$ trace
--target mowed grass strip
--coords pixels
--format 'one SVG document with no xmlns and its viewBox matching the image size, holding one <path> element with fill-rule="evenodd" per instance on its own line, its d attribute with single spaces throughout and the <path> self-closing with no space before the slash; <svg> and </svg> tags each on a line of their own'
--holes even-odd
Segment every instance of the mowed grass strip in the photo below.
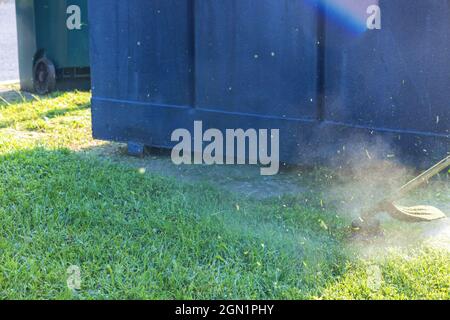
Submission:
<svg viewBox="0 0 450 320">
<path fill-rule="evenodd" d="M 359 258 L 356 253 L 348 249 L 345 241 L 347 221 L 332 210 L 324 210 L 318 197 L 311 196 L 307 205 L 292 196 L 259 201 L 245 199 L 209 184 L 187 184 L 153 174 L 144 174 L 133 168 L 78 150 L 97 145 L 90 137 L 89 93 L 66 93 L 32 101 L 0 105 L 0 299 L 235 299 L 240 298 L 307 299 L 428 298 L 449 299 L 450 258 L 448 252 L 425 248 L 399 255 L 392 254 L 379 261 Z M 73 291 L 67 287 L 67 268 L 73 265 L 79 266 L 81 271 L 81 289 Z M 371 287 L 369 269 L 374 264 L 379 267 L 383 280 L 375 290 Z"/>
</svg>

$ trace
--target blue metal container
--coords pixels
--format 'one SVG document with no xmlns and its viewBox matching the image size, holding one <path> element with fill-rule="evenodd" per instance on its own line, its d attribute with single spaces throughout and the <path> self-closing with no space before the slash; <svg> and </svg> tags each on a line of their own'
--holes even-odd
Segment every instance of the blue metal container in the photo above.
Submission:
<svg viewBox="0 0 450 320">
<path fill-rule="evenodd" d="M 371 14 L 350 7 L 365 0 L 232 0 L 223 1 L 202 0 L 98 0 L 89 2 L 90 13 L 93 133 L 95 138 L 166 148 L 172 147 L 171 134 L 175 129 L 184 128 L 192 131 L 195 120 L 202 120 L 205 127 L 221 129 L 248 128 L 280 129 L 280 156 L 283 161 L 291 163 L 308 163 L 345 157 L 357 146 L 363 148 L 381 139 L 389 152 L 404 156 L 414 156 L 416 160 L 437 158 L 449 151 L 450 107 L 450 64 L 446 61 L 450 54 L 450 18 L 448 1 L 382 1 L 373 0 L 382 10 L 382 29 L 368 30 L 366 22 Z M 353 15 L 360 16 L 354 21 L 349 20 Z"/>
</svg>

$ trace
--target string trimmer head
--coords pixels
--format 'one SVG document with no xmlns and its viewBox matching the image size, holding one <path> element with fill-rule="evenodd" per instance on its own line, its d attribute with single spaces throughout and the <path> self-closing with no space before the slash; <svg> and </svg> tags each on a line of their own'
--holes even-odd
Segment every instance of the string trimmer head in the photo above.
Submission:
<svg viewBox="0 0 450 320">
<path fill-rule="evenodd" d="M 382 234 L 380 223 L 376 218 L 377 214 L 384 212 L 388 213 L 392 217 L 398 220 L 406 222 L 428 222 L 444 218 L 447 216 L 440 210 L 432 206 L 421 205 L 421 206 L 406 207 L 395 204 L 394 201 L 398 200 L 420 186 L 445 169 L 450 165 L 450 156 L 449 156 L 431 168 L 409 182 L 400 189 L 392 196 L 378 203 L 377 205 L 363 213 L 359 218 L 353 221 L 352 227 L 353 232 L 358 234 L 373 235 L 378 235 Z"/>
</svg>

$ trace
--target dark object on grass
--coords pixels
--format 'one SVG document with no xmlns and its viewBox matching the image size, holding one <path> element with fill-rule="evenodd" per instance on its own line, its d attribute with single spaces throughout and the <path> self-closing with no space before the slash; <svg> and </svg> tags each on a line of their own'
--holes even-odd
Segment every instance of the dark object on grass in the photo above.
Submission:
<svg viewBox="0 0 450 320">
<path fill-rule="evenodd" d="M 127 146 L 127 154 L 131 156 L 142 158 L 144 156 L 145 152 L 145 145 L 140 143 L 129 142 Z"/>
<path fill-rule="evenodd" d="M 47 58 L 43 57 L 38 60 L 35 64 L 33 70 L 33 81 L 34 89 L 37 94 L 43 95 L 51 92 L 55 90 L 56 84 L 56 70 L 54 64 Z"/>
</svg>

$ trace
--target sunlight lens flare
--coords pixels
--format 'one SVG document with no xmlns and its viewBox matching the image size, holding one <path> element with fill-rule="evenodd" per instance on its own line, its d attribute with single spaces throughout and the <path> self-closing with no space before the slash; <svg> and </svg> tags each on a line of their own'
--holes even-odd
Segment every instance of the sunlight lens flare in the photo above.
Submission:
<svg viewBox="0 0 450 320">
<path fill-rule="evenodd" d="M 350 32 L 358 34 L 364 33 L 367 29 L 367 20 L 369 16 L 368 8 L 374 5 L 379 5 L 379 0 L 306 0 L 309 2 L 319 7 L 325 14 L 327 18 L 335 21 L 339 25 L 343 27 Z"/>
</svg>

